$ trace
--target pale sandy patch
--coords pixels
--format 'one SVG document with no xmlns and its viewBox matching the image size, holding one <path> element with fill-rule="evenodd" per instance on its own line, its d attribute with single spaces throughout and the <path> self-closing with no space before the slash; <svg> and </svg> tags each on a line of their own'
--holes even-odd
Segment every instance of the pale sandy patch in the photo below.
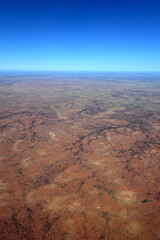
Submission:
<svg viewBox="0 0 160 240">
<path fill-rule="evenodd" d="M 160 130 L 160 126 L 157 122 L 157 124 L 155 123 L 151 126 L 157 130 Z"/>
<path fill-rule="evenodd" d="M 114 114 L 116 109 L 114 108 L 110 108 L 107 112 L 107 114 Z"/>
<path fill-rule="evenodd" d="M 103 162 L 99 160 L 100 161 L 96 160 L 98 161 L 92 160 L 91 159 L 90 163 L 96 166 L 103 166 L 105 164 Z"/>
<path fill-rule="evenodd" d="M 70 168 L 69 168 L 64 171 L 64 172 L 59 174 L 58 176 L 57 174 L 56 181 L 64 182 L 68 182 L 73 180 L 74 179 L 80 178 L 81 177 L 77 176 L 77 173 L 73 172 L 74 171 Z"/>
<path fill-rule="evenodd" d="M 151 151 L 150 151 L 152 154 L 157 153 L 159 157 L 160 153 L 159 155 L 159 149 L 151 149 Z"/>
<path fill-rule="evenodd" d="M 53 132 L 49 132 L 49 135 L 52 140 L 57 140 L 56 134 Z"/>
<path fill-rule="evenodd" d="M 81 212 L 83 210 L 81 204 L 78 202 L 75 202 L 68 204 L 67 209 L 71 210 L 69 211 L 77 212 Z"/>
<path fill-rule="evenodd" d="M 53 183 L 51 184 L 49 184 L 42 187 L 44 189 L 53 189 L 57 188 L 57 185 Z"/>
<path fill-rule="evenodd" d="M 3 182 L 4 181 L 0 179 L 0 190 L 5 190 L 6 189 L 8 184 Z"/>
<path fill-rule="evenodd" d="M 110 144 L 112 141 L 110 133 L 108 133 L 106 134 L 107 140 Z"/>
<path fill-rule="evenodd" d="M 56 178 L 58 181 L 64 182 L 68 182 L 74 179 L 75 177 L 75 175 L 72 169 L 69 168 L 67 169 L 63 172 L 59 174 Z"/>
<path fill-rule="evenodd" d="M 69 218 L 70 219 L 67 219 L 65 223 L 67 230 L 67 234 L 64 239 L 67 240 L 76 240 L 75 231 L 75 229 L 74 224 L 75 224 L 73 219 Z"/>
<path fill-rule="evenodd" d="M 141 132 L 140 131 L 136 131 L 131 134 L 134 136 L 140 136 L 141 134 Z"/>
<path fill-rule="evenodd" d="M 8 195 L 7 193 L 1 193 L 0 196 L 0 206 L 6 206 L 7 205 L 7 201 Z"/>
<path fill-rule="evenodd" d="M 29 192 L 26 196 L 26 200 L 25 198 L 26 203 L 30 205 L 33 204 L 40 202 L 43 203 L 41 202 L 47 201 L 47 202 L 52 200 L 53 198 L 54 200 L 53 191 L 50 191 L 57 188 L 56 184 L 52 183 L 54 184 L 51 184 L 45 185 L 36 190 L 33 190 Z"/>
<path fill-rule="evenodd" d="M 4 206 L 7 205 L 8 199 L 7 201 L 8 197 L 8 193 L 4 191 L 7 189 L 8 185 L 8 183 L 4 183 L 2 179 L 0 179 L 0 206 Z"/>
<path fill-rule="evenodd" d="M 95 209 L 100 210 L 102 208 L 99 206 L 95 206 Z"/>
<path fill-rule="evenodd" d="M 140 224 L 137 223 L 137 222 L 133 222 L 129 224 L 128 227 L 129 232 L 133 234 L 138 234 L 139 233 L 141 228 Z"/>
<path fill-rule="evenodd" d="M 105 171 L 106 175 L 111 176 L 116 174 L 116 171 L 113 169 L 109 169 Z"/>
<path fill-rule="evenodd" d="M 57 115 L 59 119 L 66 120 L 67 118 L 67 117 L 63 115 L 60 111 L 57 111 Z"/>
<path fill-rule="evenodd" d="M 93 161 L 92 163 L 97 166 L 99 166 L 103 164 L 99 161 Z"/>
<path fill-rule="evenodd" d="M 118 200 L 119 200 L 124 203 L 128 204 L 132 203 L 136 201 L 136 193 L 132 191 L 126 191 L 128 190 L 124 191 L 123 191 L 118 194 Z"/>
<path fill-rule="evenodd" d="M 57 177 L 57 179 L 58 181 L 63 182 L 68 182 L 72 180 L 73 178 L 70 176 L 65 176 L 61 174 Z"/>
<path fill-rule="evenodd" d="M 124 184 L 122 178 L 115 178 L 114 180 L 115 184 L 119 185 L 123 185 Z"/>
<path fill-rule="evenodd" d="M 33 204 L 35 200 L 34 195 L 33 197 L 33 192 L 31 190 L 26 196 L 26 200 L 27 204 Z"/>
<path fill-rule="evenodd" d="M 63 195 L 61 196 L 57 196 L 55 197 L 50 201 L 46 204 L 46 208 L 50 211 L 54 211 L 55 212 L 61 210 L 63 205 L 64 205 L 65 201 L 69 198 L 68 197 L 67 195 Z"/>
<path fill-rule="evenodd" d="M 17 149 L 18 145 L 23 141 L 20 139 L 18 140 L 17 140 L 13 146 L 13 150 L 15 151 L 19 150 Z"/>
<path fill-rule="evenodd" d="M 38 150 L 38 153 L 42 156 L 47 156 L 47 153 L 46 152 L 42 150 Z"/>
<path fill-rule="evenodd" d="M 119 215 L 120 217 L 125 218 L 125 219 L 134 217 L 138 212 L 137 210 L 127 209 L 129 208 L 124 208 L 120 210 Z"/>
<path fill-rule="evenodd" d="M 26 158 L 22 160 L 22 164 L 24 168 L 27 168 L 29 163 L 30 163 L 31 159 L 29 156 L 28 158 Z"/>
<path fill-rule="evenodd" d="M 125 107 L 121 106 L 116 106 L 111 108 L 106 112 L 109 114 L 114 114 L 116 110 L 117 112 L 117 110 L 120 111 L 124 111 L 127 109 Z"/>
<path fill-rule="evenodd" d="M 123 209 L 119 212 L 119 216 L 126 219 L 128 218 L 128 213 L 127 209 Z"/>
<path fill-rule="evenodd" d="M 80 206 L 80 203 L 76 202 L 74 202 L 73 205 L 76 206 Z"/>
<path fill-rule="evenodd" d="M 19 128 L 13 127 L 9 130 L 13 133 L 16 133 L 18 129 Z"/>
</svg>

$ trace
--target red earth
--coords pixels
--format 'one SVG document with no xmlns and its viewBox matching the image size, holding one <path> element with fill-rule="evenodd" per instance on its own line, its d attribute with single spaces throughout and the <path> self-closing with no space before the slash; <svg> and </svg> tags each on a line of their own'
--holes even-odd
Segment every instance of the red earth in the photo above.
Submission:
<svg viewBox="0 0 160 240">
<path fill-rule="evenodd" d="M 93 240 L 101 239 L 110 240 L 160 240 L 160 206 L 159 202 L 160 198 L 159 163 L 160 156 L 159 145 L 160 141 L 159 137 L 160 129 L 159 121 L 160 113 L 159 101 L 160 91 L 159 76 L 150 76 L 118 75 L 56 74 L 33 75 L 25 74 L 0 74 L 0 81 L 0 206 L 0 239 L 30 239 L 80 240 L 84 239 Z"/>
</svg>

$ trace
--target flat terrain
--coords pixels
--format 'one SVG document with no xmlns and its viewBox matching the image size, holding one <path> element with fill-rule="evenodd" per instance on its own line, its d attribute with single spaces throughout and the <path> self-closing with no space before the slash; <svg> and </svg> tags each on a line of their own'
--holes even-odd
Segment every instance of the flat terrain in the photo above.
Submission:
<svg viewBox="0 0 160 240">
<path fill-rule="evenodd" d="M 160 240 L 160 177 L 159 166 L 160 153 L 159 149 L 160 145 L 160 73 L 99 73 L 95 74 L 89 73 L 18 73 L 0 73 L 0 239 L 15 240 L 23 239 L 76 240 L 95 240 L 99 239 L 112 240 Z"/>
</svg>

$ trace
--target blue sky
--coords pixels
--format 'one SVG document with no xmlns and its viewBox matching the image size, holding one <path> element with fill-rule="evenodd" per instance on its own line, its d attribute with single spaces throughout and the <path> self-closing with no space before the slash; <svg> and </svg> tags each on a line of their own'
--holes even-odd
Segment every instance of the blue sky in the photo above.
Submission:
<svg viewBox="0 0 160 240">
<path fill-rule="evenodd" d="M 51 0 L 42 1 L 40 0 L 4 0 L 0 0 L 0 70 L 52 70 L 58 71 L 62 70 L 73 71 L 143 71 L 160 71 L 160 0 L 147 1 L 127 0 L 93 1 Z"/>
</svg>

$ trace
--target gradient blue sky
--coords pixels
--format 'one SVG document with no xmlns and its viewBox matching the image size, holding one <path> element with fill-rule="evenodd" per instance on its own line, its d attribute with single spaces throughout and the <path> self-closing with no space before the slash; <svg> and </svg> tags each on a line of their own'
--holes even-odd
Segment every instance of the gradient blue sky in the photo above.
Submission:
<svg viewBox="0 0 160 240">
<path fill-rule="evenodd" d="M 141 1 L 133 0 L 88 1 L 80 0 L 70 0 L 66 1 L 62 0 L 45 1 L 37 0 L 0 0 L 0 70 L 58 70 L 111 71 L 160 71 L 160 1 L 150 0 Z"/>
</svg>

